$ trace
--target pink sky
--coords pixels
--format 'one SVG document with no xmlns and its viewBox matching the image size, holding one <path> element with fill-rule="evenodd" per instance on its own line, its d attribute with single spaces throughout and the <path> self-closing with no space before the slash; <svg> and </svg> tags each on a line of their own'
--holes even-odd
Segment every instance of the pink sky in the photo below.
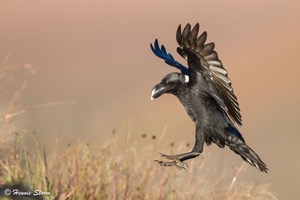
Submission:
<svg viewBox="0 0 300 200">
<path fill-rule="evenodd" d="M 249 1 L 241 3 L 237 0 L 227 1 L 192 1 L 188 3 L 181 1 L 154 1 L 144 2 L 131 0 L 126 2 L 114 1 L 28 1 L 15 2 L 9 1 L 2 1 L 0 9 L 0 59 L 4 60 L 5 56 L 11 53 L 6 65 L 32 63 L 37 73 L 32 76 L 25 73 L 12 73 L 1 79 L 6 85 L 1 87 L 1 111 L 4 109 L 12 95 L 25 79 L 29 84 L 21 99 L 20 106 L 25 107 L 51 102 L 72 100 L 78 103 L 34 110 L 17 118 L 14 122 L 18 130 L 35 130 L 46 138 L 52 138 L 55 133 L 67 141 L 85 140 L 96 144 L 110 136 L 113 127 L 122 132 L 122 123 L 134 118 L 133 126 L 136 133 L 145 132 L 151 134 L 158 134 L 166 124 L 169 132 L 167 140 L 185 140 L 193 143 L 194 135 L 194 126 L 176 98 L 166 95 L 154 101 L 150 101 L 150 90 L 166 73 L 175 71 L 153 55 L 148 44 L 158 38 L 179 61 L 184 62 L 176 52 L 175 32 L 178 25 L 189 22 L 193 25 L 199 21 L 202 31 L 208 31 L 208 42 L 215 42 L 217 51 L 231 79 L 242 110 L 243 122 L 242 132 L 248 144 L 257 151 L 269 166 L 271 172 L 267 175 L 261 174 L 254 170 L 249 170 L 249 177 L 253 177 L 259 182 L 272 182 L 274 190 L 280 194 L 280 199 L 296 199 L 300 197 L 298 192 L 300 172 L 299 147 L 300 79 L 300 69 L 298 60 L 300 45 L 300 16 L 298 1 Z M 226 156 L 235 159 L 236 163 L 242 162 L 230 152 L 226 150 Z"/>
</svg>

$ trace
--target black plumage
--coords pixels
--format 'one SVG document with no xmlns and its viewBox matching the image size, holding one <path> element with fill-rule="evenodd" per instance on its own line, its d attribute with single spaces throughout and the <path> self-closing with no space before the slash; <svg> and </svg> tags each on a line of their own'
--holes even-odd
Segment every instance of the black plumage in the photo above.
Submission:
<svg viewBox="0 0 300 200">
<path fill-rule="evenodd" d="M 190 117 L 194 121 L 196 128 L 196 140 L 195 145 L 191 152 L 175 155 L 170 155 L 160 154 L 165 158 L 171 160 L 170 162 L 158 161 L 162 166 L 176 166 L 180 168 L 184 168 L 185 161 L 198 156 L 202 153 L 204 142 L 208 145 L 215 142 L 221 149 L 226 145 L 233 151 L 242 157 L 246 162 L 264 172 L 268 171 L 267 166 L 251 148 L 246 144 L 244 139 L 234 124 L 235 123 L 241 126 L 242 122 L 239 105 L 226 70 L 219 59 L 217 54 L 214 50 L 214 43 L 205 44 L 208 33 L 204 32 L 198 37 L 199 27 L 198 23 L 191 30 L 191 25 L 187 24 L 182 32 L 180 25 L 177 30 L 176 37 L 179 46 L 176 51 L 188 62 L 188 68 L 176 61 L 171 54 L 168 53 L 163 45 L 159 47 L 157 40 L 155 41 L 154 48 L 151 44 L 152 51 L 159 57 L 165 60 L 166 63 L 181 70 L 181 73 L 174 72 L 166 75 L 159 84 L 154 87 L 151 94 L 152 99 L 156 98 L 165 93 L 172 94 L 176 96 L 184 107 Z"/>
</svg>

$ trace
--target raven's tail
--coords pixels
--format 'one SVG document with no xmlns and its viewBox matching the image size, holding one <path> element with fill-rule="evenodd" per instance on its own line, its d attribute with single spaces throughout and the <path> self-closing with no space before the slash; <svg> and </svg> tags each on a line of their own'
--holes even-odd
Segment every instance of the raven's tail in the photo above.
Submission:
<svg viewBox="0 0 300 200">
<path fill-rule="evenodd" d="M 234 136 L 228 136 L 225 142 L 228 147 L 233 151 L 242 157 L 242 159 L 249 163 L 251 165 L 263 172 L 268 172 L 268 169 L 266 165 L 254 151 L 242 141 L 236 137 Z"/>
</svg>

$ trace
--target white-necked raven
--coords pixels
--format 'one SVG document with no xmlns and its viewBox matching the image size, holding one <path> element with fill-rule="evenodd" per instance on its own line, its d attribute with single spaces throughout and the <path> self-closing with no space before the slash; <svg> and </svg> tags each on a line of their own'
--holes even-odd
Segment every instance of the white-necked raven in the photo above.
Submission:
<svg viewBox="0 0 300 200">
<path fill-rule="evenodd" d="M 177 30 L 176 37 L 179 46 L 176 51 L 188 62 L 188 68 L 176 61 L 171 54 L 168 53 L 163 45 L 160 48 L 157 39 L 151 48 L 155 55 L 165 60 L 166 63 L 181 70 L 181 73 L 172 72 L 166 75 L 153 89 L 151 93 L 151 99 L 155 99 L 165 93 L 172 94 L 176 96 L 182 104 L 190 117 L 194 122 L 196 126 L 196 140 L 195 145 L 191 152 L 175 155 L 170 155 L 160 154 L 171 162 L 161 161 L 156 160 L 161 166 L 175 166 L 185 169 L 186 160 L 197 157 L 202 153 L 204 142 L 208 145 L 215 142 L 221 149 L 226 145 L 233 151 L 242 157 L 246 162 L 264 172 L 268 171 L 267 166 L 251 148 L 246 144 L 244 139 L 234 124 L 242 125 L 242 123 L 239 105 L 226 70 L 219 59 L 217 54 L 214 50 L 214 43 L 205 44 L 208 33 L 204 32 L 198 37 L 199 27 L 198 22 L 192 30 L 190 24 L 187 24 L 182 32 L 180 24 Z"/>
</svg>

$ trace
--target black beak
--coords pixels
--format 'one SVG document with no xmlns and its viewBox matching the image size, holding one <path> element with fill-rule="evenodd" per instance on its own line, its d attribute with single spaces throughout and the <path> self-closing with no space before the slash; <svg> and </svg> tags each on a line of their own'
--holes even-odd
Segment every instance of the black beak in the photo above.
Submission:
<svg viewBox="0 0 300 200">
<path fill-rule="evenodd" d="M 159 97 L 160 96 L 164 93 L 165 93 L 165 91 L 166 87 L 165 87 L 160 83 L 158 84 L 152 89 L 151 94 L 151 100 L 155 100 L 154 99 Z"/>
</svg>

